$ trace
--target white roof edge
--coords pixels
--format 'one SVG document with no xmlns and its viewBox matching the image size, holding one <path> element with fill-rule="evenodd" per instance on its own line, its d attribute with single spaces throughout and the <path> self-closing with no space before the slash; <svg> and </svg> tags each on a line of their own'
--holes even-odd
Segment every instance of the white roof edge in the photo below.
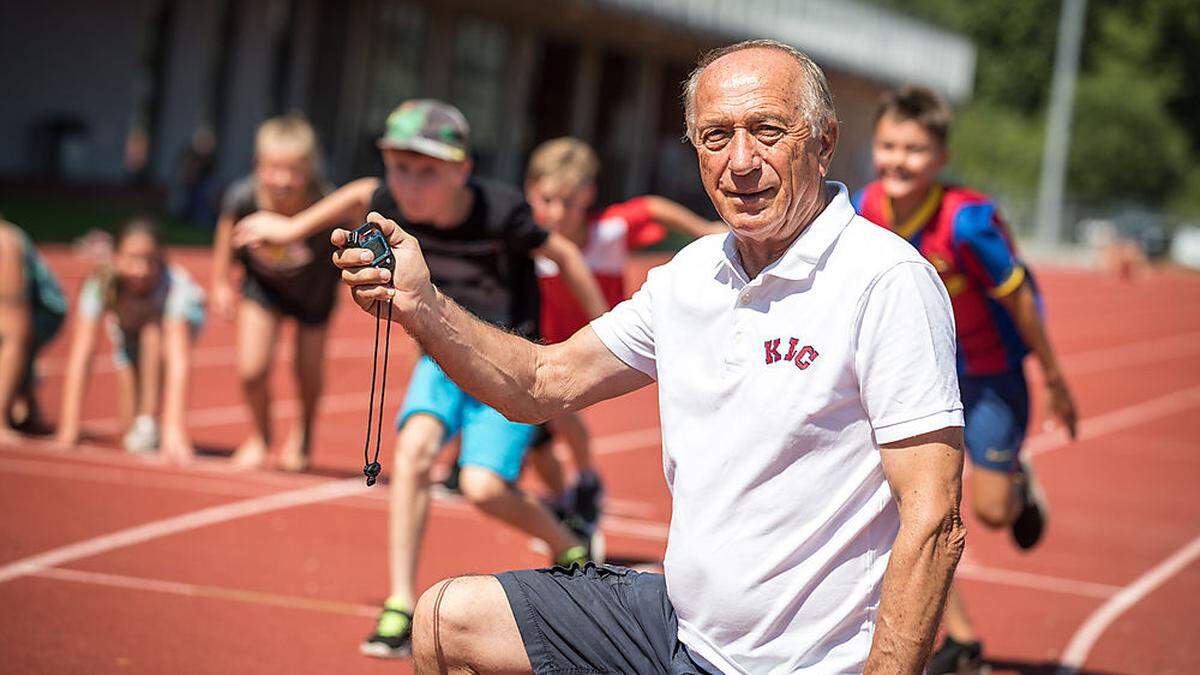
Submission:
<svg viewBox="0 0 1200 675">
<path fill-rule="evenodd" d="M 852 0 L 598 0 L 600 4 L 628 13 L 648 16 L 698 32 L 727 36 L 732 40 L 760 37 L 772 38 L 793 45 L 811 55 L 820 65 L 892 84 L 914 83 L 933 87 L 955 101 L 964 101 L 972 95 L 977 48 L 965 36 L 910 18 L 888 9 Z"/>
</svg>

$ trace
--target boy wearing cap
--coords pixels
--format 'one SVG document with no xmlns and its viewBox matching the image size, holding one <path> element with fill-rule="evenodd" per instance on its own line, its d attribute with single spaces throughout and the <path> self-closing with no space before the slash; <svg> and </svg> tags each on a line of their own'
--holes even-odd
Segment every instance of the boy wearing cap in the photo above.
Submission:
<svg viewBox="0 0 1200 675">
<path fill-rule="evenodd" d="M 378 142 L 386 169 L 385 179 L 367 178 L 352 181 L 292 219 L 260 212 L 243 219 L 235 230 L 235 244 L 287 243 L 348 220 L 363 221 L 372 210 L 397 222 L 420 242 L 433 279 L 442 291 L 481 318 L 529 338 L 538 339 L 540 296 L 534 265 L 535 255 L 554 261 L 590 319 L 602 314 L 608 307 L 578 248 L 563 236 L 547 232 L 537 225 L 518 190 L 473 176 L 468 151 L 468 123 L 456 108 L 435 100 L 416 100 L 403 103 L 388 117 L 385 134 Z M 398 431 L 391 481 L 389 544 L 392 587 L 374 633 L 360 646 L 364 655 L 395 658 L 408 654 L 419 544 L 428 508 L 431 465 L 444 444 L 456 434 L 462 433 L 460 489 L 481 511 L 548 543 L 559 565 L 587 561 L 588 549 L 534 498 L 513 486 L 535 427 L 510 421 L 459 389 L 430 358 L 423 355 L 412 374 L 407 395 L 397 421 Z"/>
<path fill-rule="evenodd" d="M 594 210 L 600 161 L 589 144 L 569 136 L 545 141 L 533 150 L 525 178 L 525 196 L 539 225 L 570 239 L 580 250 L 603 291 L 607 305 L 614 306 L 626 298 L 624 275 L 630 251 L 660 242 L 670 229 L 694 238 L 727 231 L 725 224 L 706 220 L 685 207 L 663 197 L 648 195 Z M 555 494 L 558 508 L 578 532 L 589 533 L 595 529 L 600 514 L 601 482 L 591 463 L 590 438 L 578 414 L 569 412 L 540 427 L 530 458 L 544 482 Z M 555 262 L 539 257 L 536 267 L 542 294 L 541 331 L 545 344 L 564 342 L 590 322 L 586 313 L 567 286 Z M 566 491 L 561 467 L 551 450 L 552 434 L 566 442 L 578 473 L 574 487 Z"/>
<path fill-rule="evenodd" d="M 1045 525 L 1045 507 L 1029 466 L 1019 455 L 1028 422 L 1028 393 L 1023 368 L 1024 357 L 1032 352 L 1041 366 L 1050 416 L 1063 424 L 1072 438 L 1075 434 L 1076 409 L 1043 324 L 1039 289 L 1018 256 L 1006 224 L 989 196 L 960 186 L 941 184 L 937 178 L 947 159 L 946 140 L 951 120 L 950 107 L 934 91 L 913 85 L 883 94 L 875 118 L 873 160 L 878 178 L 855 196 L 854 205 L 861 215 L 904 236 L 935 266 L 951 298 L 957 328 L 959 377 L 965 417 L 964 439 L 975 470 L 971 476 L 973 510 L 988 528 L 1009 528 L 1018 547 L 1029 550 L 1039 542 Z M 981 664 L 981 645 L 957 593 L 951 588 L 944 616 L 947 638 L 930 662 L 928 673 L 974 672 Z"/>
</svg>

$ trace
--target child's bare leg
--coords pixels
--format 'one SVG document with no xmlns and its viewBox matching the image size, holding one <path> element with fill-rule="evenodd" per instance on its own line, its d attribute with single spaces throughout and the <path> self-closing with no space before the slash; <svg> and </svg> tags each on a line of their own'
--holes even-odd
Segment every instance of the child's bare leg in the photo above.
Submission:
<svg viewBox="0 0 1200 675">
<path fill-rule="evenodd" d="M 590 437 L 586 427 L 578 414 L 574 412 L 568 412 L 552 420 L 548 423 L 555 437 L 563 439 L 570 450 L 577 472 L 581 473 L 593 470 Z"/>
<path fill-rule="evenodd" d="M 263 465 L 267 459 L 271 425 L 269 379 L 279 325 L 278 316 L 251 300 L 244 299 L 240 303 L 237 324 L 238 329 L 237 352 L 238 372 L 244 396 L 250 410 L 251 432 L 234 453 L 233 462 L 241 467 L 258 467 Z"/>
<path fill-rule="evenodd" d="M 527 455 L 527 460 L 537 475 L 555 499 L 560 499 L 566 491 L 565 477 L 562 462 L 554 451 L 554 436 L 547 434 L 541 442 L 531 446 Z"/>
<path fill-rule="evenodd" d="M 328 332 L 326 324 L 318 325 L 297 324 L 294 366 L 300 397 L 301 409 L 300 414 L 290 436 L 281 450 L 279 458 L 279 468 L 290 471 L 303 471 L 308 465 L 311 438 L 319 400 L 323 389 L 325 344 Z"/>
<path fill-rule="evenodd" d="M 468 465 L 463 467 L 460 480 L 460 488 L 464 496 L 483 512 L 531 536 L 546 542 L 556 557 L 580 542 L 531 495 L 506 483 L 503 478 L 490 469 Z"/>
</svg>

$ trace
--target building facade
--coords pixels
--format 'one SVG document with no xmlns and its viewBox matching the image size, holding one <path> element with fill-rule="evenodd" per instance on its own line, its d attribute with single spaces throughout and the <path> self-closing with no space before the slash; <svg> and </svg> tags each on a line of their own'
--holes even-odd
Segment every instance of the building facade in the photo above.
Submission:
<svg viewBox="0 0 1200 675">
<path fill-rule="evenodd" d="M 471 121 L 478 171 L 506 180 L 518 181 L 530 149 L 541 140 L 569 133 L 594 143 L 605 162 L 601 195 L 606 201 L 654 191 L 706 210 L 693 151 L 684 143 L 680 87 L 697 55 L 712 47 L 750 37 L 773 37 L 807 51 L 827 71 L 844 128 L 832 175 L 855 184 L 867 179 L 869 122 L 875 99 L 884 88 L 904 81 L 929 84 L 959 102 L 971 95 L 975 48 L 963 38 L 864 3 L 809 0 L 437 0 L 128 0 L 118 3 L 50 0 L 37 3 L 4 3 L 0 10 L 0 79 L 10 93 L 0 115 L 0 179 L 118 184 L 135 176 L 152 185 L 169 186 L 199 151 L 219 181 L 228 181 L 250 170 L 254 129 L 265 117 L 298 110 L 311 118 L 322 139 L 327 172 L 336 182 L 381 171 L 374 142 L 390 109 L 408 97 L 437 97 L 456 103 Z"/>
</svg>

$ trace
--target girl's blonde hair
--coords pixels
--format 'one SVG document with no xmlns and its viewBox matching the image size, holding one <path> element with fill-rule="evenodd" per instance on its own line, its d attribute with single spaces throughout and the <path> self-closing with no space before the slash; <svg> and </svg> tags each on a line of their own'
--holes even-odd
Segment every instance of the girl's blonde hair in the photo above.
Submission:
<svg viewBox="0 0 1200 675">
<path fill-rule="evenodd" d="M 285 146 L 301 153 L 309 163 L 315 180 L 320 172 L 320 156 L 319 145 L 315 131 L 306 118 L 298 114 L 288 114 L 266 120 L 258 127 L 255 140 L 255 151 L 256 157 L 261 155 L 267 147 Z"/>
</svg>

